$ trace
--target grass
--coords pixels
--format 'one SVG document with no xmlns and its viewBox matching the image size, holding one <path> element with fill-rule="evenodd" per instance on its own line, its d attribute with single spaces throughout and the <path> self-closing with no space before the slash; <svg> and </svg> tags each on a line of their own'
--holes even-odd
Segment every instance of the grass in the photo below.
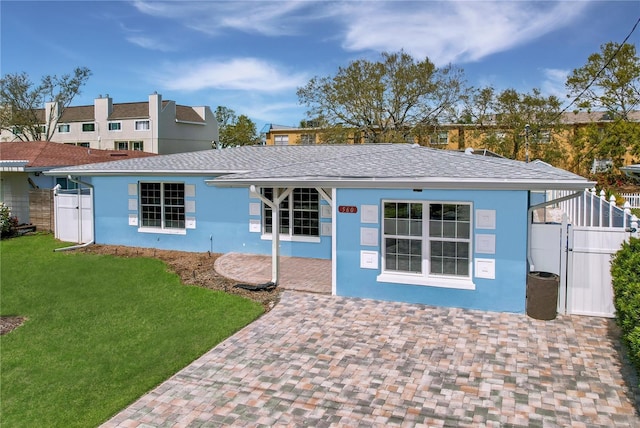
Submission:
<svg viewBox="0 0 640 428">
<path fill-rule="evenodd" d="M 158 260 L 141 258 L 124 258 L 69 252 L 53 252 L 54 248 L 65 246 L 49 235 L 35 235 L 0 241 L 0 314 L 4 316 L 22 316 L 28 319 L 24 325 L 0 338 L 0 423 L 3 427 L 85 427 L 98 425 L 214 346 L 262 314 L 262 305 L 243 298 L 197 287 L 186 286 Z"/>
</svg>

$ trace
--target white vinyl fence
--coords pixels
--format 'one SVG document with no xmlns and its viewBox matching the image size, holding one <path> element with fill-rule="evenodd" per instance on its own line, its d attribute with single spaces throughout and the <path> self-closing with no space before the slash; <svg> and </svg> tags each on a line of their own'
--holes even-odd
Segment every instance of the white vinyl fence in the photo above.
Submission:
<svg viewBox="0 0 640 428">
<path fill-rule="evenodd" d="M 57 185 L 54 191 L 55 229 L 55 237 L 62 241 L 82 244 L 90 242 L 93 236 L 93 209 L 91 189 L 84 188 L 80 190 L 62 190 Z"/>
<path fill-rule="evenodd" d="M 624 198 L 629 204 L 630 208 L 640 208 L 640 193 L 620 193 L 620 196 Z"/>
<path fill-rule="evenodd" d="M 558 307 L 560 313 L 569 314 L 611 317 L 615 317 L 610 271 L 610 259 L 630 236 L 638 236 L 638 218 L 631 214 L 628 202 L 624 208 L 616 207 L 614 199 L 606 200 L 603 191 L 598 196 L 594 190 L 587 190 L 575 198 L 564 201 L 536 216 L 537 223 L 532 224 L 531 247 L 531 257 L 535 270 L 545 270 L 560 275 L 560 285 Z M 553 200 L 571 194 L 571 192 L 549 192 L 546 200 Z M 559 211 L 561 220 L 557 221 Z"/>
</svg>

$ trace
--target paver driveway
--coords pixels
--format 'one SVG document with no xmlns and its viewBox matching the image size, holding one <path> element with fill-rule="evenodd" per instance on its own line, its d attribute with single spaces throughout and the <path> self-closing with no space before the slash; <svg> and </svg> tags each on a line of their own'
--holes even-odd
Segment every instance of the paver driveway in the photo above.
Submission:
<svg viewBox="0 0 640 428">
<path fill-rule="evenodd" d="M 524 315 L 504 314 L 347 298 L 287 291 L 275 309 L 219 345 L 107 422 L 104 427 L 222 426 L 415 426 L 512 426 L 639 427 L 640 419 L 636 414 L 634 393 L 624 384 L 613 320 L 584 317 L 560 317 L 553 321 L 537 321 Z"/>
</svg>

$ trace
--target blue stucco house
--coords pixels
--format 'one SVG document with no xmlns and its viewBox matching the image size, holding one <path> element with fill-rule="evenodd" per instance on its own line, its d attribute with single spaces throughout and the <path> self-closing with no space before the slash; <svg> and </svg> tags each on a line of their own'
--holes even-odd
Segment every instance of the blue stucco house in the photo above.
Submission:
<svg viewBox="0 0 640 428">
<path fill-rule="evenodd" d="M 332 259 L 332 287 L 335 295 L 511 312 L 524 312 L 527 272 L 528 208 L 537 202 L 536 192 L 551 190 L 581 190 L 593 184 L 581 177 L 539 162 L 531 163 L 427 148 L 409 144 L 362 145 L 250 146 L 161 156 L 57 169 L 49 174 L 74 177 L 93 189 L 95 243 L 202 252 L 267 254 Z"/>
</svg>

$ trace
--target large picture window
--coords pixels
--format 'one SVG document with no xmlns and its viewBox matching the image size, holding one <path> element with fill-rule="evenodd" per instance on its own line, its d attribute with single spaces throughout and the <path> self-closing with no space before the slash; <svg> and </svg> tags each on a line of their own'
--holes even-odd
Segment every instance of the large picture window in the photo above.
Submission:
<svg viewBox="0 0 640 428">
<path fill-rule="evenodd" d="M 184 183 L 174 183 L 142 182 L 140 185 L 140 205 L 141 223 L 142 227 L 146 227 L 168 229 L 185 229 L 185 205 L 184 200 L 185 196 L 184 187 Z"/>
<path fill-rule="evenodd" d="M 383 272 L 392 273 L 420 275 L 426 278 L 437 277 L 470 278 L 472 257 L 471 252 L 471 205 L 467 203 L 440 203 L 417 201 L 385 201 L 384 206 L 383 239 Z"/>
<path fill-rule="evenodd" d="M 279 220 L 279 230 L 281 235 L 300 236 L 307 236 L 316 237 L 320 235 L 319 212 L 320 200 L 318 192 L 314 189 L 301 189 L 297 188 L 286 198 L 280 203 Z M 266 233 L 273 233 L 273 220 L 272 209 L 265 204 L 263 209 L 264 229 Z M 273 200 L 273 188 L 264 188 L 263 195 L 270 200 Z"/>
</svg>

